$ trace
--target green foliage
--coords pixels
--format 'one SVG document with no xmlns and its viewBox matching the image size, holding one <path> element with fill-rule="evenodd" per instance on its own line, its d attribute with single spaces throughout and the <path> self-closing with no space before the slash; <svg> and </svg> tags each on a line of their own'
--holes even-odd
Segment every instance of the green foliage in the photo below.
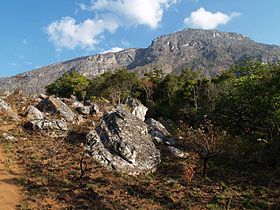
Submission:
<svg viewBox="0 0 280 210">
<path fill-rule="evenodd" d="M 113 74 L 113 73 L 109 71 L 97 77 L 93 78 L 90 82 L 90 84 L 87 90 L 87 96 L 88 98 L 95 97 L 102 97 L 104 89 L 106 88 L 106 80 L 112 76 Z"/>
<path fill-rule="evenodd" d="M 249 63 L 248 65 L 235 67 L 234 72 L 236 76 L 228 80 L 227 83 L 229 87 L 227 91 L 220 95 L 219 99 L 212 114 L 213 118 L 217 125 L 226 129 L 234 136 L 239 136 L 243 139 L 241 147 L 240 149 L 244 149 L 249 154 L 257 152 L 259 160 L 268 160 L 268 156 L 270 164 L 275 164 L 277 162 L 280 145 L 279 139 L 280 109 L 280 64 L 275 64 L 273 65 L 257 63 Z"/>
<path fill-rule="evenodd" d="M 89 84 L 89 80 L 84 76 L 75 71 L 73 71 L 69 73 L 64 73 L 62 77 L 61 77 L 51 84 L 46 87 L 46 93 L 49 95 L 56 95 L 56 96 L 69 98 L 72 94 L 73 95 L 77 96 L 79 99 L 83 99 L 86 93 L 86 89 L 88 88 Z"/>
<path fill-rule="evenodd" d="M 220 97 L 215 109 L 215 117 L 217 122 L 225 127 L 234 134 L 242 134 L 255 140 L 259 138 L 263 139 L 270 140 L 278 136 L 278 129 L 280 121 L 279 119 L 280 107 L 279 99 L 280 91 L 280 66 L 275 65 L 253 64 L 236 70 L 237 77 L 231 80 L 231 90 L 226 94 Z"/>
<path fill-rule="evenodd" d="M 76 72 L 67 73 L 47 87 L 47 93 L 57 95 L 63 97 L 68 97 L 72 94 L 82 98 L 86 95 L 87 98 L 102 98 L 110 101 L 114 104 L 121 103 L 128 97 L 135 97 L 141 100 L 143 104 L 149 108 L 148 117 L 160 117 L 172 119 L 176 122 L 182 121 L 197 129 L 206 120 L 211 120 L 214 126 L 220 129 L 228 132 L 231 136 L 235 136 L 235 144 L 238 144 L 240 149 L 250 153 L 262 151 L 264 155 L 269 153 L 278 154 L 280 147 L 279 137 L 280 111 L 280 64 L 268 64 L 247 62 L 233 67 L 229 70 L 214 78 L 209 79 L 203 76 L 201 71 L 193 71 L 185 68 L 179 76 L 172 74 L 165 76 L 161 70 L 155 69 L 145 75 L 145 77 L 140 79 L 135 73 L 124 70 L 119 70 L 113 73 L 108 72 L 98 77 L 94 78 L 90 81 Z M 276 162 L 277 158 L 270 156 L 267 160 Z"/>
<path fill-rule="evenodd" d="M 154 70 L 145 74 L 145 77 L 149 79 L 152 83 L 157 84 L 161 82 L 164 78 L 164 74 L 162 70 L 163 69 L 152 69 Z"/>
<path fill-rule="evenodd" d="M 174 75 L 168 75 L 157 84 L 154 88 L 154 94 L 152 98 L 155 104 L 155 112 L 157 116 L 162 116 L 176 120 L 183 120 L 193 125 L 198 125 L 200 121 L 204 119 L 205 114 L 209 113 L 209 111 L 213 109 L 213 104 L 216 97 L 214 94 L 216 90 L 213 83 L 211 83 L 211 80 L 202 77 L 200 71 L 192 71 L 187 69 L 182 71 L 181 75 L 178 76 Z"/>
<path fill-rule="evenodd" d="M 181 120 L 186 123 L 197 128 L 205 119 L 211 120 L 216 127 L 227 131 L 238 140 L 239 149 L 245 153 L 251 154 L 258 153 L 257 158 L 266 159 L 272 162 L 276 162 L 278 158 L 274 154 L 279 153 L 280 144 L 279 139 L 280 107 L 280 64 L 266 64 L 255 62 L 247 62 L 233 67 L 229 70 L 214 78 L 210 79 L 203 77 L 200 71 L 183 70 L 181 75 L 170 75 L 156 80 L 149 74 L 147 80 L 151 82 L 148 100 L 144 101 L 155 117 L 161 117 L 170 118 L 177 122 Z M 265 154 L 272 153 L 269 155 Z"/>
<path fill-rule="evenodd" d="M 102 75 L 93 79 L 91 82 L 87 92 L 87 96 L 90 97 L 94 96 L 99 97 L 103 97 L 109 99 L 114 103 L 112 104 L 120 103 L 126 98 L 129 96 L 139 96 L 139 92 L 137 90 L 139 87 L 139 81 L 138 77 L 134 72 L 130 72 L 126 70 L 119 70 L 114 73 L 109 72 Z"/>
</svg>

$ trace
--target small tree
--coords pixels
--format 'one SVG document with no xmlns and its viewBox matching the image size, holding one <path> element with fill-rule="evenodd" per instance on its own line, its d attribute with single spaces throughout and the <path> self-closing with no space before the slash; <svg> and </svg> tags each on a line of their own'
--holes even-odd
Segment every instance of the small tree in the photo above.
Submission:
<svg viewBox="0 0 280 210">
<path fill-rule="evenodd" d="M 153 70 L 149 72 L 144 74 L 145 77 L 153 83 L 155 84 L 159 84 L 164 78 L 164 71 L 163 73 L 162 69 L 154 68 Z"/>
<path fill-rule="evenodd" d="M 206 175 L 207 164 L 209 160 L 209 159 L 223 152 L 225 143 L 225 140 L 227 136 L 227 134 L 225 131 L 221 133 L 215 130 L 213 125 L 210 121 L 206 121 L 204 125 L 199 127 L 196 131 L 195 129 L 194 136 L 195 136 L 193 142 L 200 157 L 203 161 L 203 171 L 202 173 L 204 178 Z"/>
<path fill-rule="evenodd" d="M 89 85 L 89 80 L 84 76 L 75 71 L 73 71 L 69 73 L 68 72 L 63 74 L 63 76 L 58 79 L 54 82 L 46 87 L 46 93 L 49 95 L 56 95 L 56 96 L 69 98 L 72 94 L 78 97 L 78 99 L 82 100 L 86 94 L 86 90 Z"/>
<path fill-rule="evenodd" d="M 90 88 L 88 88 L 88 94 L 86 94 L 90 97 L 92 96 L 103 97 L 109 99 L 115 104 L 117 103 L 121 103 L 123 99 L 134 94 L 135 90 L 135 87 L 137 87 L 139 82 L 137 75 L 133 72 L 130 72 L 126 70 L 119 70 L 114 73 L 106 73 L 100 76 L 101 77 L 94 78 L 91 82 Z"/>
</svg>

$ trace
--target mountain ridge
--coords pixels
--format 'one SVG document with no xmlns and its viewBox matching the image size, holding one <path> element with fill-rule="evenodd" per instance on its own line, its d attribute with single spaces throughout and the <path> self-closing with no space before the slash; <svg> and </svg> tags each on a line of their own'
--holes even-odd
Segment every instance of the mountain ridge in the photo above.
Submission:
<svg viewBox="0 0 280 210">
<path fill-rule="evenodd" d="M 153 40 L 147 48 L 130 48 L 114 53 L 110 52 L 106 53 L 80 57 L 69 60 L 56 63 L 10 77 L 0 78 L 1 92 L 19 89 L 29 93 L 39 93 L 44 92 L 44 87 L 60 77 L 63 73 L 75 70 L 84 75 L 91 78 L 107 71 L 112 71 L 123 68 L 142 74 L 155 68 L 161 68 L 166 74 L 173 73 L 180 73 L 182 69 L 187 68 L 194 69 L 201 69 L 206 76 L 214 76 L 227 69 L 233 64 L 237 64 L 245 60 L 251 60 L 265 62 L 265 63 L 276 62 L 280 60 L 280 46 L 258 43 L 243 35 L 233 32 L 221 32 L 217 30 L 185 29 L 184 30 L 169 34 L 160 36 Z"/>
</svg>

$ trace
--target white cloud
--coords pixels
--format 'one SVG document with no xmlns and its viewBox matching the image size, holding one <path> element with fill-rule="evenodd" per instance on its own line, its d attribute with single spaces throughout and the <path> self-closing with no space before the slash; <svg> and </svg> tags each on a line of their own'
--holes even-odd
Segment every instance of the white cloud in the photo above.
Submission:
<svg viewBox="0 0 280 210">
<path fill-rule="evenodd" d="M 191 13 L 190 17 L 185 18 L 184 22 L 185 24 L 186 25 L 197 28 L 208 29 L 213 29 L 219 26 L 220 25 L 224 25 L 228 23 L 232 18 L 240 15 L 240 14 L 235 12 L 228 15 L 220 12 L 213 13 L 205 10 L 205 9 L 201 7 L 198 10 Z"/>
<path fill-rule="evenodd" d="M 111 52 L 113 53 L 118 52 L 123 50 L 123 48 L 118 47 L 114 47 L 110 49 L 102 52 L 100 53 L 103 54 Z"/>
<path fill-rule="evenodd" d="M 49 35 L 49 40 L 54 43 L 55 46 L 58 52 L 63 48 L 74 49 L 78 47 L 85 49 L 93 49 L 94 45 L 98 43 L 98 36 L 107 31 L 112 33 L 118 28 L 118 24 L 114 20 L 108 19 L 88 19 L 80 23 L 76 23 L 76 20 L 70 17 L 64 17 L 59 21 L 55 21 L 45 28 L 45 32 Z"/>
<path fill-rule="evenodd" d="M 94 49 L 94 47 L 102 37 L 106 31 L 113 33 L 117 28 L 135 25 L 145 25 L 153 29 L 158 27 L 162 19 L 164 11 L 177 2 L 177 0 L 91 0 L 91 5 L 86 5 L 82 3 L 78 4 L 80 11 L 90 11 L 95 13 L 98 18 L 92 19 L 88 19 L 83 22 L 77 23 L 75 19 L 70 17 L 65 17 L 48 25 L 44 30 L 48 34 L 50 42 L 54 43 L 57 52 L 60 52 L 63 48 L 72 49 L 80 48 L 83 49 Z M 76 14 L 79 13 L 77 9 Z"/>
<path fill-rule="evenodd" d="M 172 5 L 176 3 L 176 0 L 96 0 L 94 1 L 92 0 L 90 8 L 94 11 L 98 11 L 108 15 L 116 17 L 120 22 L 120 24 L 133 25 L 146 25 L 152 28 L 157 28 L 162 19 L 164 11 Z"/>
</svg>

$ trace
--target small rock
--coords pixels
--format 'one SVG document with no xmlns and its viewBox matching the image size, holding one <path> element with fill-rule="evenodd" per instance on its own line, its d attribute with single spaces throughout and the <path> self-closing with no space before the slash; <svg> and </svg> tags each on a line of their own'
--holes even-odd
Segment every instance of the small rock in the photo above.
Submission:
<svg viewBox="0 0 280 210">
<path fill-rule="evenodd" d="M 26 114 L 25 114 L 28 119 L 31 120 L 43 120 L 44 118 L 44 117 L 43 113 L 39 111 L 36 107 L 32 106 L 30 106 L 27 110 Z"/>
<path fill-rule="evenodd" d="M 63 120 L 57 120 L 56 122 L 57 126 L 61 129 L 59 130 L 66 131 L 68 130 L 68 127 L 67 122 L 66 122 Z"/>
<path fill-rule="evenodd" d="M 169 145 L 175 145 L 175 140 L 172 136 L 167 130 L 161 123 L 157 121 L 152 118 L 146 120 L 146 124 L 147 122 L 149 132 L 156 141 L 159 141 L 164 142 Z"/>
<path fill-rule="evenodd" d="M 47 95 L 43 94 L 39 94 L 38 98 L 42 99 L 43 100 L 48 97 Z"/>
<path fill-rule="evenodd" d="M 70 100 L 74 101 L 78 101 L 77 97 L 73 95 L 71 95 L 70 98 Z"/>
<path fill-rule="evenodd" d="M 87 106 L 79 106 L 81 107 L 77 107 L 75 110 L 80 114 L 85 115 L 89 115 L 91 111 L 91 107 Z"/>
<path fill-rule="evenodd" d="M 189 153 L 184 152 L 175 147 L 171 146 L 166 147 L 168 148 L 168 149 L 171 153 L 173 155 L 178 158 L 187 158 L 189 155 Z"/>
<path fill-rule="evenodd" d="M 67 122 L 73 122 L 76 120 L 77 116 L 66 104 L 59 99 L 51 96 L 49 96 L 43 100 L 36 106 L 40 111 L 44 112 L 48 112 L 52 115 L 59 115 L 64 118 Z"/>
<path fill-rule="evenodd" d="M 139 100 L 132 98 L 128 98 L 126 102 L 126 103 L 131 109 L 131 113 L 143 121 L 145 120 L 146 113 L 148 110 L 148 108 L 143 105 Z"/>
<path fill-rule="evenodd" d="M 62 120 L 53 120 L 53 121 L 46 119 L 42 119 L 44 120 L 34 120 L 26 122 L 23 126 L 25 129 L 30 130 L 36 131 L 37 130 L 60 130 L 64 131 L 68 130 L 68 127 L 66 122 Z"/>
<path fill-rule="evenodd" d="M 16 136 L 15 138 L 12 134 L 7 133 L 3 133 L 2 136 L 5 140 L 13 141 L 16 140 Z"/>
<path fill-rule="evenodd" d="M 6 114 L 7 115 L 13 119 L 11 120 L 18 121 L 20 120 L 19 117 L 13 110 L 4 100 L 0 98 L 0 114 L 1 112 Z"/>
<path fill-rule="evenodd" d="M 7 89 L 4 93 L 4 96 L 7 97 L 11 95 L 11 91 L 10 93 Z"/>
</svg>

